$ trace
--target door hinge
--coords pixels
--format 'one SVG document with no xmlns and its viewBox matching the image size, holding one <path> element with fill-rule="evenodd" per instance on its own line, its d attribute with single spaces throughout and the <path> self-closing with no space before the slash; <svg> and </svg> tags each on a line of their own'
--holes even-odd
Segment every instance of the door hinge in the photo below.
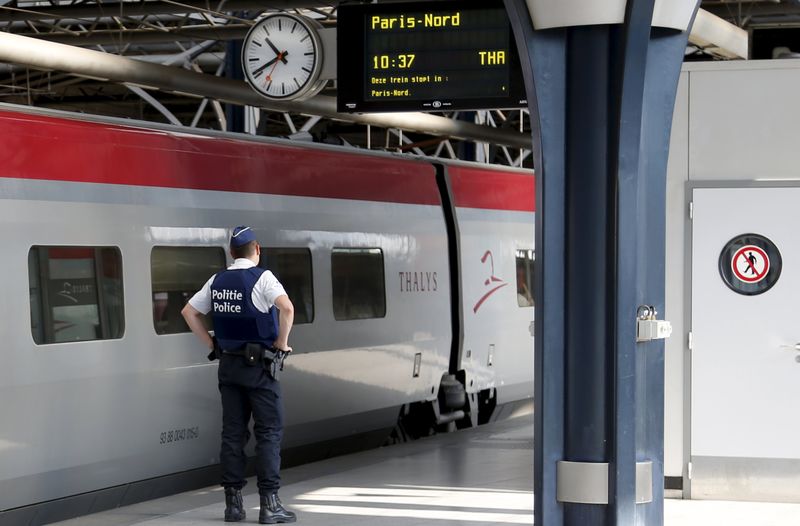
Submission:
<svg viewBox="0 0 800 526">
<path fill-rule="evenodd" d="M 693 203 L 691 200 L 688 204 L 688 217 L 691 221 L 693 218 Z"/>
<path fill-rule="evenodd" d="M 693 351 L 693 336 L 692 331 L 689 331 L 687 337 L 687 346 L 689 351 Z"/>
<path fill-rule="evenodd" d="M 690 461 L 687 465 L 687 476 L 690 481 L 692 478 L 693 465 Z"/>
</svg>

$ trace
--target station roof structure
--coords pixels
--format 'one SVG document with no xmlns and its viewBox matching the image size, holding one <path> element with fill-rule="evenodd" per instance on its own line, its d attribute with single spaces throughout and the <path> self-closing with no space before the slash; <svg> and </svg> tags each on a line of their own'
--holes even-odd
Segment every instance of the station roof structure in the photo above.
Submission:
<svg viewBox="0 0 800 526">
<path fill-rule="evenodd" d="M 338 2 L 307 0 L 0 0 L 0 26 L 5 34 L 28 38 L 17 46 L 0 46 L 16 50 L 0 57 L 0 101 L 63 110 L 212 129 L 231 129 L 225 106 L 232 103 L 245 106 L 243 132 L 443 157 L 460 158 L 519 166 L 531 166 L 530 152 L 527 148 L 529 129 L 527 110 L 491 110 L 475 112 L 357 116 L 335 113 L 336 82 L 332 80 L 318 96 L 306 102 L 284 105 L 216 94 L 229 88 L 225 73 L 237 59 L 234 43 L 242 39 L 256 18 L 269 11 L 288 11 L 317 19 L 323 26 L 336 27 Z M 686 57 L 707 60 L 747 58 L 747 41 L 754 31 L 777 24 L 800 26 L 800 5 L 792 1 L 769 1 L 749 2 L 704 0 Z M 62 61 L 44 46 L 38 55 L 49 55 L 49 63 L 36 58 L 38 46 L 56 43 L 154 65 L 186 70 L 220 80 L 208 83 L 208 88 L 167 90 L 162 86 L 136 81 L 138 77 L 122 78 L 81 73 L 67 60 Z"/>
</svg>

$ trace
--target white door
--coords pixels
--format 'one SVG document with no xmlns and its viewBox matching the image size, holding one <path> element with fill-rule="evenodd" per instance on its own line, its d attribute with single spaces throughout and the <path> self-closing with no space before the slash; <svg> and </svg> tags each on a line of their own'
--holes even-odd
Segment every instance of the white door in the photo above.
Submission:
<svg viewBox="0 0 800 526">
<path fill-rule="evenodd" d="M 800 187 L 751 187 L 747 188 L 698 188 L 693 190 L 692 250 L 691 255 L 691 498 L 709 498 L 800 502 L 800 321 Z M 771 241 L 780 256 L 761 245 L 760 237 Z"/>
</svg>

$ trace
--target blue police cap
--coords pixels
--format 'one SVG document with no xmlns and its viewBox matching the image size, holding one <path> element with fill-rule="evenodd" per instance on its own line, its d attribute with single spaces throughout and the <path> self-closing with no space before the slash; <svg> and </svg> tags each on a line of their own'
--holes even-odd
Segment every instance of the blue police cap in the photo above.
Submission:
<svg viewBox="0 0 800 526">
<path fill-rule="evenodd" d="M 249 243 L 256 240 L 254 233 L 249 226 L 238 226 L 233 229 L 232 234 L 230 240 L 230 247 L 240 247 Z"/>
</svg>

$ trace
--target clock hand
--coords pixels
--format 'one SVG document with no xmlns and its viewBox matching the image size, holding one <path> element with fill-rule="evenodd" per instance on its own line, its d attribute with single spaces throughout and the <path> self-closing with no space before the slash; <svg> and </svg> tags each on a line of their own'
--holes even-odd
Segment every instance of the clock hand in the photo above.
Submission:
<svg viewBox="0 0 800 526">
<path fill-rule="evenodd" d="M 280 57 L 282 55 L 281 61 L 285 64 L 287 63 L 285 57 L 289 53 L 285 51 L 281 53 L 277 47 L 271 42 L 269 38 L 265 38 L 266 43 L 267 43 L 276 55 L 276 56 Z"/>
<path fill-rule="evenodd" d="M 270 62 L 273 62 L 272 67 L 267 75 L 266 74 L 265 81 L 265 85 L 267 84 L 266 83 L 272 81 L 271 76 L 279 62 L 283 60 L 283 52 L 279 53 L 277 57 Z"/>
<path fill-rule="evenodd" d="M 256 75 L 262 71 L 266 68 L 272 65 L 280 59 L 277 55 L 276 57 L 267 62 L 252 72 L 253 75 Z"/>
<path fill-rule="evenodd" d="M 280 55 L 280 52 L 277 47 L 273 44 L 269 38 L 265 38 L 266 43 L 267 43 L 274 52 L 276 55 Z"/>
<path fill-rule="evenodd" d="M 272 64 L 277 61 L 277 57 L 269 62 L 266 63 L 254 70 L 253 71 L 251 75 L 256 76 L 265 69 Z"/>
</svg>

